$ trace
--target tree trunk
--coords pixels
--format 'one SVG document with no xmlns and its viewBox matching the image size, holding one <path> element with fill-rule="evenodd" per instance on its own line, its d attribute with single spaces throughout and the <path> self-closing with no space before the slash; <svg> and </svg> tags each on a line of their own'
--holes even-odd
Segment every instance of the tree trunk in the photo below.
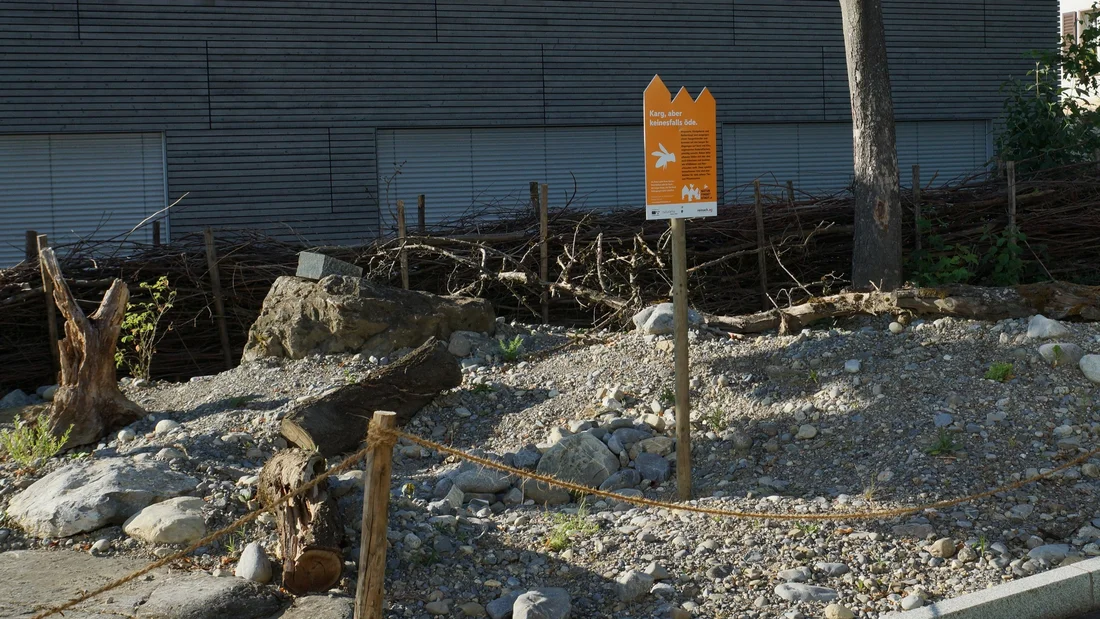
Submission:
<svg viewBox="0 0 1100 619">
<path fill-rule="evenodd" d="M 1003 288 L 989 288 L 966 285 L 956 285 L 938 288 L 914 288 L 885 293 L 848 293 L 815 299 L 807 303 L 789 308 L 735 317 L 707 316 L 708 325 L 736 333 L 756 333 L 778 328 L 781 334 L 796 333 L 817 320 L 863 314 L 873 315 L 895 313 L 933 314 L 984 320 L 998 320 L 1042 314 L 1052 319 L 1067 319 L 1074 318 L 1092 321 L 1100 320 L 1100 288 L 1060 282 L 1050 282 Z"/>
<path fill-rule="evenodd" d="M 64 327 L 66 337 L 59 342 L 60 367 L 58 388 L 49 413 L 49 429 L 54 436 L 61 436 L 71 427 L 67 445 L 74 446 L 95 443 L 113 429 L 139 420 L 146 412 L 123 395 L 117 385 L 115 358 L 116 346 L 129 297 L 128 288 L 122 280 L 114 280 L 94 314 L 89 319 L 77 304 L 64 279 L 52 248 L 44 248 L 39 256 L 54 285 L 54 300 L 66 321 Z"/>
<path fill-rule="evenodd" d="M 885 37 L 880 0 L 840 0 L 844 33 L 853 127 L 854 194 L 855 208 L 852 283 L 856 290 L 894 290 L 902 285 L 902 222 L 894 118 Z"/>
<path fill-rule="evenodd" d="M 338 521 L 335 501 L 328 494 L 327 483 L 323 481 L 308 492 L 285 503 L 275 510 L 283 565 L 282 586 L 295 595 L 329 590 L 338 582 L 344 569 L 341 548 L 344 527 Z M 263 466 L 258 481 L 258 497 L 265 506 L 269 506 L 298 489 L 326 470 L 326 462 L 318 453 L 299 449 L 280 450 Z"/>
<path fill-rule="evenodd" d="M 343 387 L 294 409 L 281 422 L 280 432 L 290 442 L 302 448 L 318 450 L 325 458 L 356 449 L 366 437 L 368 423 L 376 409 L 397 412 L 399 424 L 403 424 L 444 390 L 460 386 L 463 379 L 458 362 L 444 347 L 433 338 L 402 359 L 371 373 L 360 382 Z"/>
</svg>

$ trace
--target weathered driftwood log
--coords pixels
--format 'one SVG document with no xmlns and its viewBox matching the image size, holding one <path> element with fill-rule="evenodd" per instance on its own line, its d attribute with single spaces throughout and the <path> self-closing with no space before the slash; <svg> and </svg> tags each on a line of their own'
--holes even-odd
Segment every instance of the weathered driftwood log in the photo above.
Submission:
<svg viewBox="0 0 1100 619">
<path fill-rule="evenodd" d="M 283 562 L 282 585 L 295 595 L 328 590 L 338 582 L 343 570 L 341 547 L 343 528 L 337 517 L 335 501 L 328 495 L 327 482 L 323 481 L 309 491 L 288 501 L 274 510 L 280 542 L 280 551 Z M 299 449 L 288 449 L 277 452 L 264 466 L 258 479 L 258 495 L 264 506 L 269 506 L 298 489 L 326 470 L 326 462 L 318 453 Z"/>
<path fill-rule="evenodd" d="M 817 320 L 863 314 L 906 313 L 933 314 L 985 320 L 997 320 L 1030 316 L 1038 313 L 1054 319 L 1076 318 L 1091 321 L 1100 320 L 1100 288 L 1061 282 L 1049 282 L 1002 288 L 957 285 L 933 288 L 914 288 L 885 293 L 848 293 L 813 299 L 807 303 L 784 309 L 775 309 L 749 315 L 732 317 L 707 316 L 708 325 L 736 333 L 755 333 L 777 328 L 782 333 L 796 332 Z"/>
<path fill-rule="evenodd" d="M 365 438 L 369 421 L 375 409 L 397 412 L 398 423 L 403 424 L 444 390 L 460 386 L 462 379 L 461 370 L 456 359 L 447 351 L 445 346 L 432 338 L 399 361 L 376 370 L 357 383 L 343 387 L 297 407 L 284 418 L 281 424 L 281 433 L 290 442 L 302 448 L 317 450 L 326 457 L 356 449 Z"/>
<path fill-rule="evenodd" d="M 67 445 L 82 445 L 96 442 L 114 428 L 126 425 L 141 418 L 145 413 L 143 409 L 123 396 L 117 385 L 115 358 L 116 346 L 129 297 L 128 288 L 122 280 L 114 280 L 94 314 L 89 318 L 77 304 L 64 278 L 52 249 L 44 248 L 39 256 L 53 282 L 54 299 L 65 320 L 65 338 L 59 342 L 60 369 L 59 386 L 49 412 L 49 430 L 56 436 L 61 436 L 71 427 Z"/>
</svg>

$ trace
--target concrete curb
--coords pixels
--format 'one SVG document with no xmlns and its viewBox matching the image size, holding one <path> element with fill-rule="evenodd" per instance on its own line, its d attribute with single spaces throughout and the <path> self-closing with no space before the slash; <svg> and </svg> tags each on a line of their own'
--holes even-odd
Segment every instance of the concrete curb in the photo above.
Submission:
<svg viewBox="0 0 1100 619">
<path fill-rule="evenodd" d="M 918 609 L 885 615 L 891 619 L 1069 619 L 1100 607 L 1100 558 L 1094 558 L 980 591 L 940 602 Z"/>
</svg>

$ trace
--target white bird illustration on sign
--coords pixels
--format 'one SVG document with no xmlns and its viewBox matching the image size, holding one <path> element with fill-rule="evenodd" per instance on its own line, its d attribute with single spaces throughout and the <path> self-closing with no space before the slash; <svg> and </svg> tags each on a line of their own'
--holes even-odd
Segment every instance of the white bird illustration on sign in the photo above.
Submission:
<svg viewBox="0 0 1100 619">
<path fill-rule="evenodd" d="M 669 152 L 663 144 L 659 143 L 659 151 L 655 151 L 650 154 L 658 158 L 654 167 L 661 168 L 667 168 L 667 164 L 671 162 L 676 162 L 676 157 L 674 153 Z"/>
</svg>

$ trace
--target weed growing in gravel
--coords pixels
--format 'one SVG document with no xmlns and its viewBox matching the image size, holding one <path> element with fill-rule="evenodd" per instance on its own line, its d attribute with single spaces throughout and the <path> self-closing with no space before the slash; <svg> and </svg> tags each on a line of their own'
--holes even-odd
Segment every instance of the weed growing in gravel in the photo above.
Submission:
<svg viewBox="0 0 1100 619">
<path fill-rule="evenodd" d="M 952 454 L 958 450 L 959 446 L 955 441 L 954 437 L 948 432 L 944 428 L 939 429 L 937 439 L 926 449 L 926 453 L 934 456 L 947 455 Z"/>
<path fill-rule="evenodd" d="M 660 397 L 660 402 L 667 407 L 673 405 L 675 402 L 675 394 L 672 388 L 666 386 L 662 391 Z"/>
<path fill-rule="evenodd" d="M 148 302 L 127 304 L 127 311 L 121 326 L 120 344 L 125 346 L 127 350 L 116 349 L 115 360 L 117 368 L 127 367 L 130 374 L 133 378 L 149 379 L 151 362 L 158 343 L 164 336 L 163 332 L 158 336 L 158 326 L 165 313 L 173 307 L 177 292 L 170 287 L 167 277 L 162 276 L 155 282 L 142 282 L 138 286 L 147 293 L 152 300 Z M 166 331 L 173 329 L 170 323 Z"/>
<path fill-rule="evenodd" d="M 988 548 L 988 541 L 985 535 L 980 535 L 975 546 L 977 550 L 980 557 L 984 557 Z"/>
<path fill-rule="evenodd" d="M 504 360 L 510 362 L 516 361 L 520 356 L 523 345 L 523 340 L 521 336 L 517 336 L 510 341 L 503 339 L 499 340 L 499 347 Z"/>
<path fill-rule="evenodd" d="M 722 431 L 726 427 L 724 410 L 715 409 L 703 414 L 703 419 L 707 426 L 710 429 L 717 434 Z"/>
<path fill-rule="evenodd" d="M 61 451 L 68 439 L 72 429 L 72 424 L 59 439 L 50 433 L 48 419 L 43 415 L 39 415 L 33 422 L 17 421 L 15 429 L 0 431 L 0 449 L 23 467 L 31 469 L 36 468 Z"/>
<path fill-rule="evenodd" d="M 472 393 L 477 394 L 487 394 L 495 392 L 491 385 L 484 383 L 475 383 L 469 389 Z"/>
<path fill-rule="evenodd" d="M 1005 362 L 996 362 L 991 364 L 984 376 L 985 379 L 1001 382 L 1006 382 L 1014 377 L 1014 368 L 1013 364 Z"/>
<path fill-rule="evenodd" d="M 358 382 L 358 378 L 352 373 L 350 369 L 344 368 L 344 375 L 345 383 L 349 385 L 354 384 Z"/>
<path fill-rule="evenodd" d="M 231 408 L 235 409 L 243 407 L 249 403 L 259 398 L 255 395 L 247 395 L 245 396 L 238 396 L 232 397 L 227 400 L 227 405 Z"/>
<path fill-rule="evenodd" d="M 817 371 L 811 368 L 808 375 L 810 381 L 819 386 L 820 384 L 820 379 L 819 375 Z"/>
<path fill-rule="evenodd" d="M 247 539 L 243 531 L 237 531 L 229 536 L 225 542 L 225 546 L 227 554 L 233 556 L 238 555 Z"/>
<path fill-rule="evenodd" d="M 1061 365 L 1064 359 L 1065 355 L 1064 351 L 1059 344 L 1055 344 L 1052 350 L 1054 359 L 1053 364 L 1054 367 L 1057 367 Z"/>
<path fill-rule="evenodd" d="M 794 527 L 801 532 L 805 536 L 811 536 L 816 533 L 820 530 L 820 525 L 816 523 L 797 522 Z"/>
<path fill-rule="evenodd" d="M 545 541 L 545 545 L 549 550 L 557 552 L 569 547 L 571 543 L 571 534 L 576 533 L 591 534 L 597 532 L 599 528 L 597 524 L 587 520 L 588 512 L 586 504 L 582 501 L 576 513 L 572 515 L 562 514 L 554 514 L 555 527 Z"/>
<path fill-rule="evenodd" d="M 878 485 L 877 477 L 873 474 L 869 479 L 860 496 L 865 500 L 869 502 L 874 500 L 878 494 L 880 489 Z"/>
</svg>

